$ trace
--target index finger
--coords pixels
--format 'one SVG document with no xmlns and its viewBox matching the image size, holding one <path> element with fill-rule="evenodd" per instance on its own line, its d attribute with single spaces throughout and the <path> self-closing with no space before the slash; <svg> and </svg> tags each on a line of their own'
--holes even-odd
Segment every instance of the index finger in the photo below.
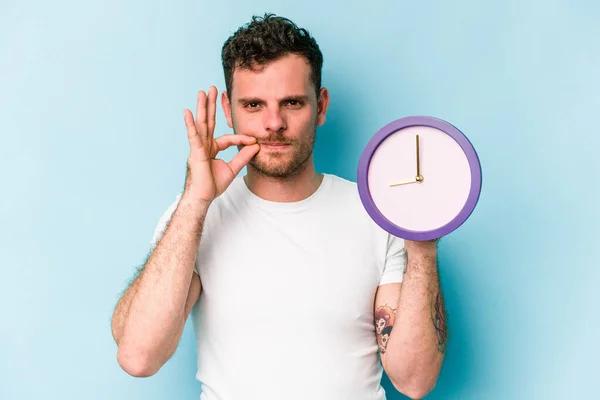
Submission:
<svg viewBox="0 0 600 400">
<path fill-rule="evenodd" d="M 257 142 L 256 138 L 250 136 L 235 134 L 229 134 L 218 137 L 215 141 L 219 150 L 220 151 L 224 150 L 234 145 L 249 145 L 256 144 Z"/>
</svg>

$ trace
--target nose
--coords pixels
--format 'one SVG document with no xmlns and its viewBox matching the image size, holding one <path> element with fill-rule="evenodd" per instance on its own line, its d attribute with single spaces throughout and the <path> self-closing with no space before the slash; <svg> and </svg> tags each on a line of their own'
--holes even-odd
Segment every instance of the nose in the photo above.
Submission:
<svg viewBox="0 0 600 400">
<path fill-rule="evenodd" d="M 281 113 L 279 108 L 274 108 L 268 109 L 266 113 L 264 113 L 264 125 L 265 129 L 276 133 L 286 128 L 286 124 L 284 119 Z"/>
</svg>

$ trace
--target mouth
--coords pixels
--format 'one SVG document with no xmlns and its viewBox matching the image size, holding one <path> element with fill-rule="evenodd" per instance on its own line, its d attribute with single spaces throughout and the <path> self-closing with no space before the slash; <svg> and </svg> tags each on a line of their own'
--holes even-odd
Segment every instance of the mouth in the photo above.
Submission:
<svg viewBox="0 0 600 400">
<path fill-rule="evenodd" d="M 291 145 L 287 143 L 273 142 L 268 142 L 264 143 L 260 143 L 261 151 L 262 149 L 273 150 L 280 150 L 288 148 Z"/>
</svg>

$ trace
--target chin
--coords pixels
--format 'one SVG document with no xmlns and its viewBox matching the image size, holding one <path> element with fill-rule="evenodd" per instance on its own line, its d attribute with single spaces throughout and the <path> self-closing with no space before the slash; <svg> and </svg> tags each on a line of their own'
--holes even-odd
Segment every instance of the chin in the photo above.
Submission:
<svg viewBox="0 0 600 400">
<path fill-rule="evenodd" d="M 256 171 L 265 176 L 276 178 L 283 178 L 291 176 L 299 170 L 301 166 L 297 165 L 290 160 L 286 158 L 275 157 L 271 156 L 261 157 L 259 152 L 258 158 L 249 163 Z"/>
<path fill-rule="evenodd" d="M 268 164 L 260 163 L 256 163 L 251 165 L 262 175 L 271 177 L 276 178 L 284 178 L 290 176 L 292 173 L 292 169 L 290 165 L 285 163 L 266 163 Z"/>
</svg>

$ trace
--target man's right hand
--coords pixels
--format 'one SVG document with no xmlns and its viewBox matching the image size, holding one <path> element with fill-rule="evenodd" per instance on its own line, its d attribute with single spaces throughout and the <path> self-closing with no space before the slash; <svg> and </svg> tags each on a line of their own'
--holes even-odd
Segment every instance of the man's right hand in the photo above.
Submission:
<svg viewBox="0 0 600 400">
<path fill-rule="evenodd" d="M 184 116 L 190 148 L 190 153 L 188 158 L 186 179 L 184 191 L 195 199 L 208 205 L 216 198 L 222 194 L 241 170 L 261 148 L 254 137 L 243 135 L 229 134 L 221 136 L 215 140 L 214 136 L 217 92 L 216 87 L 211 86 L 207 94 L 203 91 L 199 91 L 196 114 L 196 121 L 194 121 L 192 112 L 186 108 Z M 217 154 L 233 145 L 245 145 L 233 158 L 229 163 L 216 158 Z"/>
</svg>

